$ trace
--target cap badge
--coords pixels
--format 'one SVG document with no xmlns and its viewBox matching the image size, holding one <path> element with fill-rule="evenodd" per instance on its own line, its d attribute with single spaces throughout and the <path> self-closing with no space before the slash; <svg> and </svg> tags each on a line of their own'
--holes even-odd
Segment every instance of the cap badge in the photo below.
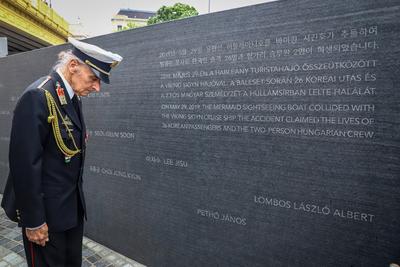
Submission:
<svg viewBox="0 0 400 267">
<path fill-rule="evenodd" d="M 110 65 L 111 68 L 113 68 L 117 66 L 120 62 L 116 61 L 113 61 Z"/>
</svg>

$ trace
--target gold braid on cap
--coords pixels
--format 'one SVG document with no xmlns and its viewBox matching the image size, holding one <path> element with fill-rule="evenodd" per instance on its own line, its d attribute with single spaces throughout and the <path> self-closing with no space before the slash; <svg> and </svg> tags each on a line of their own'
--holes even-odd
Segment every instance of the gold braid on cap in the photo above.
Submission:
<svg viewBox="0 0 400 267">
<path fill-rule="evenodd" d="M 102 73 L 103 73 L 109 76 L 110 74 L 110 73 L 105 71 L 94 64 L 88 60 L 85 60 L 85 63 L 91 67 L 92 67 L 101 72 Z"/>
</svg>

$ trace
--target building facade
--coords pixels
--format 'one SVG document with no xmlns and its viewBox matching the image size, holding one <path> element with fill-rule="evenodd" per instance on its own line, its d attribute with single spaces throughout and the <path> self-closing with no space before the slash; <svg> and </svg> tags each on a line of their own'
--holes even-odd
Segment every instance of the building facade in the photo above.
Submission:
<svg viewBox="0 0 400 267">
<path fill-rule="evenodd" d="M 156 14 L 155 12 L 138 10 L 126 9 L 120 9 L 118 13 L 112 17 L 111 21 L 113 26 L 113 30 L 115 31 L 119 31 L 128 28 L 134 28 L 146 26 L 147 24 L 148 19 Z"/>
</svg>

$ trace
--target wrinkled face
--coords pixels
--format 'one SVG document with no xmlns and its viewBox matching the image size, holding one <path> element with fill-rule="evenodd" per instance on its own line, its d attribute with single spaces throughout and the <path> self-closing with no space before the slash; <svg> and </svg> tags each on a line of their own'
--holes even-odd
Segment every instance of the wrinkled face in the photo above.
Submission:
<svg viewBox="0 0 400 267">
<path fill-rule="evenodd" d="M 86 96 L 92 92 L 96 92 L 100 91 L 100 80 L 94 73 L 88 65 L 79 63 L 73 59 L 68 66 L 70 73 L 70 84 L 74 91 L 78 96 Z"/>
</svg>

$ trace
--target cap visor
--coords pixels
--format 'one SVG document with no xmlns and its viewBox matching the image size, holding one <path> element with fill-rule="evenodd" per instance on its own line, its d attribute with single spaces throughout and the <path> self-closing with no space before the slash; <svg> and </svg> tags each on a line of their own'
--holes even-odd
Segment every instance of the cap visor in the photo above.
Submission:
<svg viewBox="0 0 400 267">
<path fill-rule="evenodd" d="M 109 84 L 110 83 L 109 76 L 103 73 L 100 73 L 100 77 L 101 81 L 102 81 L 107 84 Z"/>
<path fill-rule="evenodd" d="M 94 68 L 91 67 L 91 69 L 96 76 L 98 78 L 103 82 L 107 84 L 109 84 L 110 83 L 109 78 L 109 76 L 99 71 Z"/>
</svg>

